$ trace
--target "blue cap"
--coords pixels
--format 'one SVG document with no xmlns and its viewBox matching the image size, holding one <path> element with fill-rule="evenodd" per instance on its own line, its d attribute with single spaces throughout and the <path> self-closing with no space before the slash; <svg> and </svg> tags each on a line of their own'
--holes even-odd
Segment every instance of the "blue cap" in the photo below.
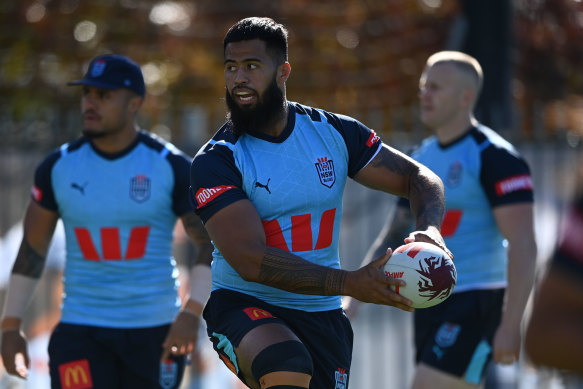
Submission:
<svg viewBox="0 0 583 389">
<path fill-rule="evenodd" d="M 68 85 L 86 85 L 106 89 L 118 89 L 125 88 L 133 91 L 143 97 L 146 91 L 144 80 L 140 66 L 130 59 L 124 56 L 111 54 L 97 57 L 90 63 L 89 68 L 83 79 L 75 81 L 69 82 Z"/>
</svg>

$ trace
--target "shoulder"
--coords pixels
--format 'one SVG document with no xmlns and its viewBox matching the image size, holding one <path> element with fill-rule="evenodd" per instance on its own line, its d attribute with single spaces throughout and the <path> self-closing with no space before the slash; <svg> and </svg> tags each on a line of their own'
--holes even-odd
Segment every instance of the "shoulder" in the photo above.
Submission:
<svg viewBox="0 0 583 389">
<path fill-rule="evenodd" d="M 139 130 L 138 137 L 139 141 L 147 147 L 159 153 L 162 157 L 182 159 L 188 161 L 192 158 L 183 151 L 170 142 L 165 140 L 157 135 L 143 130 Z"/>
<path fill-rule="evenodd" d="M 232 132 L 227 124 L 224 124 L 213 136 L 206 144 L 202 146 L 196 154 L 193 160 L 193 164 L 203 164 L 219 160 L 228 160 L 233 159 L 233 154 L 239 139 L 239 136 Z"/>
<path fill-rule="evenodd" d="M 528 164 L 518 150 L 508 141 L 491 129 L 482 125 L 480 125 L 471 130 L 471 136 L 476 143 L 479 151 L 482 162 L 482 166 L 490 166 L 494 168 L 499 168 L 510 171 L 512 167 L 525 171 L 529 170 Z"/>
<path fill-rule="evenodd" d="M 146 147 L 152 150 L 154 154 L 164 161 L 169 164 L 176 177 L 180 178 L 183 177 L 187 177 L 187 173 L 191 163 L 192 158 L 172 143 L 163 139 L 157 135 L 141 130 L 138 136 L 138 141 Z"/>
<path fill-rule="evenodd" d="M 89 145 L 88 138 L 82 137 L 71 142 L 63 144 L 59 148 L 55 149 L 47 155 L 39 165 L 37 170 L 47 171 L 52 169 L 56 162 L 62 159 L 63 157 L 73 155 L 84 146 Z"/>
<path fill-rule="evenodd" d="M 482 151 L 486 150 L 498 153 L 508 153 L 517 156 L 521 156 L 513 145 L 499 134 L 490 128 L 481 124 L 478 125 L 470 130 L 470 136 Z"/>
<path fill-rule="evenodd" d="M 312 107 L 295 102 L 289 102 L 290 106 L 290 112 L 295 112 L 297 118 L 302 119 L 309 120 L 316 123 L 318 122 L 331 125 L 338 131 L 343 131 L 348 128 L 353 127 L 367 127 L 357 119 L 343 114 L 330 112 L 324 109 Z"/>
</svg>

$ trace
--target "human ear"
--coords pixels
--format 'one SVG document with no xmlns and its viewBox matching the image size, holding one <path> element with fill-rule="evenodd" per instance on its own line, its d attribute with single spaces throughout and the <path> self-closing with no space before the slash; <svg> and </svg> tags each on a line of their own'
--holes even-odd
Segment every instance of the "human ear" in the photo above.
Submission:
<svg viewBox="0 0 583 389">
<path fill-rule="evenodd" d="M 290 62 L 286 62 L 284 63 L 278 67 L 278 77 L 281 82 L 284 83 L 287 81 L 291 72 L 291 65 L 288 63 Z"/>
<path fill-rule="evenodd" d="M 138 111 L 140 108 L 144 100 L 141 96 L 133 96 L 129 99 L 128 108 L 129 110 L 134 113 Z"/>
</svg>

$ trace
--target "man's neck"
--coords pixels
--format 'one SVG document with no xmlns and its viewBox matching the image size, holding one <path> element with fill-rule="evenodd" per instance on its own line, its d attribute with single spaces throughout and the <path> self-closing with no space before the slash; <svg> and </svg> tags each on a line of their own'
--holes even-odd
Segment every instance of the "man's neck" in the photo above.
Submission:
<svg viewBox="0 0 583 389">
<path fill-rule="evenodd" d="M 435 130 L 436 135 L 440 144 L 447 144 L 462 136 L 468 129 L 478 124 L 477 120 L 473 116 L 469 116 L 459 121 L 446 124 L 448 125 L 441 126 Z"/>
<path fill-rule="evenodd" d="M 138 130 L 139 130 L 137 126 L 133 126 L 130 128 L 126 128 L 120 132 L 106 135 L 108 136 L 94 138 L 90 140 L 96 148 L 104 153 L 113 154 L 124 150 L 128 147 L 134 142 L 138 135 Z"/>
<path fill-rule="evenodd" d="M 288 122 L 289 114 L 289 106 L 287 101 L 284 101 L 284 108 L 280 116 L 273 124 L 274 125 L 267 126 L 263 132 L 268 135 L 273 137 L 277 137 L 282 134 L 286 127 Z"/>
</svg>

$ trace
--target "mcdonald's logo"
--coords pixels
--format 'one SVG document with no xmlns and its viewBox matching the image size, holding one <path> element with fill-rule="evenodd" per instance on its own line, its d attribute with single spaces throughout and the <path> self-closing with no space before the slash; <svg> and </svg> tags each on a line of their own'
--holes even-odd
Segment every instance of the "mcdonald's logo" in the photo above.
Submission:
<svg viewBox="0 0 583 389">
<path fill-rule="evenodd" d="M 83 359 L 63 364 L 59 366 L 59 371 L 61 382 L 61 387 L 64 389 L 89 389 L 93 388 L 92 380 L 89 368 L 89 363 L 87 359 Z"/>
<path fill-rule="evenodd" d="M 255 321 L 256 320 L 268 318 L 273 318 L 272 314 L 262 309 L 254 307 L 250 307 L 243 310 L 251 320 Z"/>
</svg>

